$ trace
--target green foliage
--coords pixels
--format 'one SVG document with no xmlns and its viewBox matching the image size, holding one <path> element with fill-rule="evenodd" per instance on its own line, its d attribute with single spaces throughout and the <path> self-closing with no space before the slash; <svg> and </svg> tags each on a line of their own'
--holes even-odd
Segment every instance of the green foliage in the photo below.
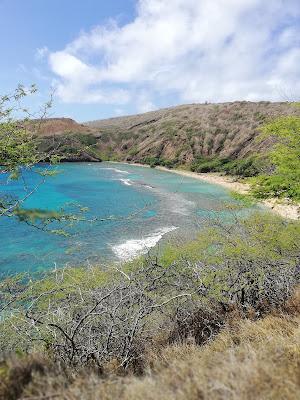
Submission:
<svg viewBox="0 0 300 400">
<path fill-rule="evenodd" d="M 40 160 L 37 150 L 36 142 L 34 140 L 33 134 L 29 132 L 26 126 L 28 119 L 28 111 L 23 108 L 24 118 L 15 120 L 14 114 L 20 105 L 22 100 L 29 95 L 33 94 L 37 91 L 35 86 L 33 84 L 29 89 L 25 89 L 21 84 L 17 88 L 12 94 L 0 96 L 0 164 L 5 171 L 8 171 L 13 179 L 17 179 L 20 173 L 20 169 L 23 167 L 29 167 L 31 166 Z M 47 103 L 46 109 L 51 106 Z"/>
<path fill-rule="evenodd" d="M 128 155 L 133 157 L 134 156 L 138 153 L 138 150 L 136 146 L 134 146 L 128 151 Z"/>
<path fill-rule="evenodd" d="M 158 157 L 146 157 L 141 161 L 144 163 L 149 165 L 153 168 L 157 166 L 163 166 L 167 168 L 175 168 L 178 164 L 178 159 L 168 160 Z"/>
<path fill-rule="evenodd" d="M 39 139 L 38 148 L 47 154 L 51 154 L 51 157 L 47 157 L 47 160 L 52 161 L 54 157 L 54 161 L 59 160 L 77 160 L 84 159 L 89 156 L 93 157 L 97 160 L 102 161 L 101 153 L 97 147 L 97 139 L 94 135 L 81 133 L 69 133 L 53 137 L 44 137 Z M 55 153 L 53 158 L 52 153 Z"/>
<path fill-rule="evenodd" d="M 253 156 L 243 159 L 239 159 L 233 160 L 226 158 L 209 157 L 198 156 L 195 160 L 191 165 L 191 170 L 195 172 L 203 173 L 212 172 L 225 172 L 226 174 L 238 176 L 243 177 L 250 177 L 258 175 L 263 169 L 265 164 L 261 158 Z"/>
<path fill-rule="evenodd" d="M 283 199 L 287 198 L 292 200 L 299 201 L 300 199 L 300 186 L 298 182 L 292 181 L 287 177 L 283 175 L 275 174 L 273 175 L 263 175 L 251 180 L 251 186 L 252 184 L 251 192 L 253 196 L 259 199 L 276 198 Z"/>
<path fill-rule="evenodd" d="M 244 159 L 239 159 L 227 162 L 219 169 L 227 174 L 232 175 L 243 177 L 251 177 L 259 175 L 266 167 L 266 163 L 261 157 L 255 156 L 251 156 Z"/>
<path fill-rule="evenodd" d="M 275 169 L 269 174 L 263 174 L 252 180 L 252 193 L 258 198 L 267 198 L 272 197 L 292 199 L 298 201 L 300 200 L 300 117 L 296 116 L 288 116 L 279 118 L 263 127 L 262 132 L 261 140 L 267 137 L 275 137 L 276 143 L 268 156 Z"/>
<path fill-rule="evenodd" d="M 220 171 L 225 164 L 229 162 L 229 160 L 227 159 L 211 158 L 200 156 L 196 158 L 196 160 L 192 163 L 191 168 L 191 170 L 195 172 L 203 173 L 210 172 L 216 172 Z"/>
<path fill-rule="evenodd" d="M 25 129 L 18 126 L 18 123 L 14 122 L 8 122 L 0 124 L 0 165 L 4 167 L 5 170 L 10 172 L 12 178 L 16 179 L 18 177 L 20 168 L 25 166 L 30 166 L 37 162 L 38 158 L 36 144 L 33 139 L 31 134 Z"/>
<path fill-rule="evenodd" d="M 19 221 L 45 231 L 60 235 L 69 235 L 64 228 L 72 226 L 76 222 L 82 220 L 82 210 L 78 210 L 78 206 L 76 206 L 76 215 L 72 212 L 65 212 L 65 210 L 53 211 L 38 209 L 28 209 L 26 206 L 26 201 L 48 177 L 55 176 L 57 172 L 52 168 L 36 168 L 35 165 L 40 162 L 47 161 L 51 164 L 56 164 L 61 160 L 61 156 L 57 153 L 53 154 L 53 149 L 46 144 L 42 149 L 38 137 L 38 132 L 42 122 L 51 106 L 51 100 L 45 104 L 41 109 L 41 119 L 31 120 L 31 112 L 22 107 L 22 101 L 28 96 L 35 94 L 37 90 L 34 85 L 27 89 L 20 85 L 12 94 L 0 97 L 0 172 L 11 179 L 6 179 L 7 185 L 11 184 L 12 179 L 18 180 L 23 187 L 23 193 L 18 195 L 14 192 L 12 195 L 0 194 L 0 216 L 15 218 Z M 91 135 L 76 134 L 71 136 L 70 142 L 66 141 L 62 144 L 64 151 L 76 154 L 77 150 L 73 145 L 73 141 L 81 143 L 81 147 L 86 148 L 95 143 L 95 138 Z M 39 175 L 39 182 L 33 187 L 26 179 L 26 172 Z M 62 230 L 61 222 L 65 226 Z"/>
<path fill-rule="evenodd" d="M 176 247 L 172 246 L 167 247 L 162 257 L 163 261 L 166 265 L 173 262 L 178 258 L 207 263 L 215 263 L 220 264 L 227 260 L 240 260 L 240 259 L 273 261 L 287 257 L 295 261 L 300 250 L 300 223 L 296 221 L 292 221 L 288 222 L 271 214 L 257 212 L 239 219 L 233 214 L 231 221 L 223 222 L 218 219 L 212 218 L 208 223 L 208 227 L 202 230 L 197 240 L 190 242 L 185 245 Z"/>
<path fill-rule="evenodd" d="M 191 165 L 191 170 L 199 173 L 214 172 L 220 172 L 245 178 L 253 178 L 249 181 L 252 185 L 252 195 L 258 198 L 268 198 L 272 197 L 283 198 L 289 198 L 298 201 L 300 200 L 300 117 L 296 116 L 289 116 L 287 117 L 282 117 L 264 126 L 262 129 L 261 141 L 270 135 L 276 139 L 276 143 L 267 157 L 258 156 L 251 156 L 244 159 L 239 159 L 233 160 L 214 157 L 209 158 L 201 156 L 196 158 Z"/>
<path fill-rule="evenodd" d="M 22 179 L 25 188 L 27 188 L 26 181 L 23 174 L 24 170 L 31 169 L 37 163 L 44 159 L 44 155 L 38 152 L 34 133 L 29 130 L 29 113 L 27 109 L 22 108 L 21 104 L 23 99 L 28 96 L 33 94 L 37 91 L 34 85 L 27 90 L 20 84 L 17 89 L 10 95 L 5 95 L 0 97 L 0 164 L 1 172 L 8 175 L 12 179 Z M 15 217 L 22 212 L 25 216 L 26 211 L 21 209 L 22 204 L 30 194 L 32 189 L 28 189 L 24 198 L 16 197 L 9 197 L 5 194 L 0 197 L 0 216 L 4 216 Z M 23 118 L 16 118 L 15 114 L 20 112 L 20 107 L 23 114 Z M 44 109 L 45 113 L 51 107 L 51 103 L 46 103 Z"/>
<path fill-rule="evenodd" d="M 97 140 L 95 136 L 91 134 L 84 134 L 78 133 L 74 135 L 76 136 L 83 145 L 90 146 L 95 145 L 97 142 Z"/>
<path fill-rule="evenodd" d="M 86 343 L 96 348 L 106 334 L 110 339 L 109 327 L 116 327 L 121 334 L 131 320 L 134 331 L 140 303 L 146 299 L 145 307 L 149 307 L 149 313 L 141 325 L 149 327 L 147 333 L 158 332 L 158 327 L 167 328 L 167 332 L 174 332 L 174 324 L 183 322 L 188 334 L 179 338 L 189 337 L 195 326 L 214 316 L 222 325 L 224 321 L 224 311 L 234 307 L 242 313 L 253 310 L 258 315 L 279 305 L 289 296 L 297 282 L 297 270 L 300 241 L 300 224 L 296 222 L 287 222 L 270 214 L 257 213 L 239 220 L 235 215 L 227 222 L 211 221 L 208 227 L 200 234 L 198 239 L 181 247 L 168 247 L 161 257 L 144 257 L 122 266 L 112 266 L 106 270 L 97 267 L 89 268 L 67 268 L 38 275 L 37 279 L 25 276 L 8 278 L 0 282 L 0 347 L 8 352 L 17 350 L 21 352 L 40 350 L 47 354 L 59 356 L 58 360 L 67 361 L 71 336 L 76 343 L 76 349 L 86 351 Z M 123 356 L 113 349 L 109 338 L 105 352 L 98 352 L 101 361 L 111 349 L 113 357 Z M 148 336 L 134 336 L 147 345 L 152 343 Z M 85 322 L 75 337 L 78 321 Z M 105 325 L 100 324 L 103 314 Z M 61 348 L 63 353 L 55 351 Z M 114 335 L 117 341 L 120 336 Z M 200 334 L 204 332 L 201 327 Z"/>
<path fill-rule="evenodd" d="M 230 192 L 231 197 L 236 200 L 240 203 L 245 207 L 249 207 L 253 206 L 256 202 L 254 198 L 250 195 L 248 194 L 244 194 L 237 192 L 234 191 Z"/>
<path fill-rule="evenodd" d="M 102 133 L 100 138 L 103 143 L 108 143 L 110 140 L 110 136 L 112 135 L 108 134 L 110 133 L 104 132 Z"/>
<path fill-rule="evenodd" d="M 262 113 L 260 111 L 256 111 L 254 114 L 255 119 L 259 121 L 264 121 L 266 118 L 266 116 Z"/>
<path fill-rule="evenodd" d="M 22 302 L 26 303 L 32 301 L 32 299 L 37 299 L 36 304 L 40 309 L 44 309 L 49 301 L 50 300 L 58 300 L 79 292 L 79 290 L 85 290 L 97 288 L 109 282 L 115 273 L 115 270 L 106 271 L 96 266 L 87 269 L 83 267 L 73 268 L 67 268 L 53 271 L 46 273 L 41 277 L 36 276 L 39 279 L 30 280 L 26 286 L 24 286 L 24 291 L 22 295 Z"/>
</svg>

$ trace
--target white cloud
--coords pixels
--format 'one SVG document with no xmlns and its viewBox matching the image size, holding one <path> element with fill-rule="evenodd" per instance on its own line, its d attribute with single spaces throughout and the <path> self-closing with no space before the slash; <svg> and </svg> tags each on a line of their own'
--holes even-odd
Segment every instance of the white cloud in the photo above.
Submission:
<svg viewBox="0 0 300 400">
<path fill-rule="evenodd" d="M 49 54 L 49 62 L 52 70 L 58 78 L 58 94 L 63 101 L 70 102 L 125 104 L 129 102 L 135 103 L 138 111 L 147 111 L 153 109 L 156 101 L 166 102 L 170 96 L 178 102 L 228 101 L 239 99 L 254 100 L 273 100 L 280 99 L 279 87 L 292 87 L 296 95 L 300 94 L 300 76 L 299 63 L 300 59 L 299 30 L 300 4 L 298 0 L 140 0 L 137 4 L 137 15 L 132 22 L 120 27 L 112 21 L 106 26 L 100 26 L 87 33 L 83 33 L 63 50 Z"/>
<path fill-rule="evenodd" d="M 122 104 L 129 102 L 130 96 L 127 90 L 116 88 L 105 89 L 97 87 L 91 87 L 101 79 L 101 72 L 95 67 L 89 66 L 76 57 L 64 51 L 58 51 L 60 52 L 50 53 L 49 60 L 52 71 L 62 79 L 57 84 L 57 95 L 65 102 L 91 103 Z"/>
<path fill-rule="evenodd" d="M 144 90 L 143 92 L 141 89 L 140 93 L 136 94 L 135 98 L 136 106 L 136 111 L 140 113 L 144 113 L 147 112 L 152 111 L 158 108 L 153 102 L 151 99 L 151 94 L 147 91 Z"/>
</svg>

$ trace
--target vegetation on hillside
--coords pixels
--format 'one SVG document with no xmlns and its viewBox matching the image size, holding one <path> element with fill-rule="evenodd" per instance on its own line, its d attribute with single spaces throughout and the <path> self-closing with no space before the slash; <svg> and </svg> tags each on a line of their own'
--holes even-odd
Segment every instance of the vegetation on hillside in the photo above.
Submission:
<svg viewBox="0 0 300 400">
<path fill-rule="evenodd" d="M 96 139 L 96 143 L 91 148 L 96 152 L 90 155 L 95 159 L 102 160 L 111 159 L 120 161 L 147 162 L 153 165 L 162 165 L 166 163 L 173 165 L 188 165 L 200 157 L 211 159 L 217 158 L 235 160 L 242 159 L 270 148 L 272 140 L 267 138 L 261 143 L 256 141 L 261 126 L 272 119 L 285 115 L 300 115 L 300 110 L 287 103 L 276 103 L 262 102 L 258 103 L 246 102 L 235 102 L 220 104 L 203 104 L 185 105 L 151 112 L 134 116 L 122 117 L 99 121 L 95 121 L 84 126 L 73 121 L 68 123 L 63 119 L 45 121 L 42 130 L 42 141 L 48 143 L 49 148 L 54 147 L 62 141 L 72 142 L 72 158 L 76 152 L 80 154 L 80 149 L 84 149 L 78 140 L 67 138 L 78 133 L 93 135 Z M 88 159 L 88 152 L 84 152 L 78 160 Z M 68 159 L 68 152 L 65 152 L 65 158 Z"/>
<path fill-rule="evenodd" d="M 220 104 L 201 104 L 185 105 L 133 116 L 114 118 L 90 123 L 88 127 L 98 130 L 99 146 L 103 152 L 112 147 L 115 155 L 121 160 L 137 162 L 142 162 L 146 157 L 150 157 L 173 162 L 177 160 L 178 164 L 190 164 L 198 157 L 228 159 L 232 160 L 245 158 L 253 154 L 270 148 L 272 141 L 269 137 L 262 142 L 255 141 L 260 132 L 260 127 L 275 118 L 286 115 L 300 115 L 300 110 L 288 103 L 250 102 L 235 102 Z"/>
<path fill-rule="evenodd" d="M 219 172 L 224 173 L 228 175 L 238 176 L 244 178 L 256 176 L 260 174 L 264 169 L 266 165 L 261 156 L 255 155 L 242 159 L 238 159 L 232 160 L 233 159 L 210 158 L 206 158 L 202 156 L 196 158 L 192 163 L 190 167 L 191 171 L 196 172 L 202 173 L 211 172 Z"/>
<path fill-rule="evenodd" d="M 60 123 L 52 121 L 51 129 L 44 128 L 40 143 L 42 150 L 50 152 L 56 145 L 56 151 L 64 160 L 75 161 L 85 160 L 92 161 L 106 160 L 140 162 L 154 167 L 161 166 L 172 168 L 183 166 L 199 173 L 217 172 L 244 178 L 257 177 L 251 181 L 253 188 L 252 194 L 259 199 L 273 197 L 299 200 L 299 129 L 300 109 L 289 103 L 267 103 L 236 102 L 223 104 L 190 105 L 171 108 L 134 116 L 116 118 L 90 123 L 84 133 L 84 126 L 78 124 L 78 133 L 75 129 L 76 125 L 73 120 L 72 130 L 63 132 Z"/>
<path fill-rule="evenodd" d="M 90 133 L 86 133 L 74 132 L 70 131 L 57 136 L 49 137 L 38 137 L 38 146 L 40 150 L 46 153 L 52 152 L 55 148 L 55 154 L 60 157 L 60 161 L 70 161 L 68 162 L 77 161 L 77 162 L 81 161 L 98 162 L 102 160 L 102 155 L 100 151 L 96 147 L 97 140 L 94 135 Z"/>
<path fill-rule="evenodd" d="M 258 198 L 289 198 L 300 202 L 300 117 L 296 116 L 290 116 L 288 117 L 282 117 L 271 122 L 262 128 L 263 133 L 262 138 L 270 136 L 276 138 L 276 143 L 267 155 L 273 170 L 268 174 L 261 174 L 253 180 L 253 194 Z"/>
</svg>

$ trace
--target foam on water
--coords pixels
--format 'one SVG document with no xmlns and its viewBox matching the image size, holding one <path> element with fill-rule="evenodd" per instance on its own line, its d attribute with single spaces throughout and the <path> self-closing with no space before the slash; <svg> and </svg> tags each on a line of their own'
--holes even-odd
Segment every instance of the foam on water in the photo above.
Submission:
<svg viewBox="0 0 300 400">
<path fill-rule="evenodd" d="M 133 182 L 129 179 L 120 179 L 120 180 L 124 185 L 131 186 L 133 185 Z"/>
<path fill-rule="evenodd" d="M 162 238 L 166 234 L 178 228 L 174 226 L 169 227 L 165 227 L 152 233 L 152 234 L 141 239 L 132 239 L 128 240 L 121 244 L 115 245 L 112 246 L 112 249 L 116 256 L 122 261 L 131 260 L 140 255 L 147 253 L 148 250 L 156 245 Z"/>
<path fill-rule="evenodd" d="M 104 170 L 109 170 L 119 173 L 125 174 L 129 174 L 129 172 L 124 170 L 119 170 L 121 169 L 106 167 L 108 168 L 101 168 Z"/>
<path fill-rule="evenodd" d="M 70 204 L 78 204 L 87 207 L 86 219 L 66 228 L 72 234 L 67 237 L 45 234 L 25 224 L 21 224 L 10 218 L 0 218 L 0 235 L 5 238 L 5 246 L 0 246 L 0 273 L 4 273 L 44 270 L 52 268 L 55 262 L 59 267 L 66 265 L 84 265 L 87 259 L 96 263 L 131 259 L 144 253 L 149 249 L 155 246 L 164 235 L 179 227 L 172 235 L 172 239 L 178 236 L 189 240 L 195 237 L 207 212 L 222 210 L 222 200 L 231 201 L 229 194 L 221 187 L 204 183 L 200 181 L 153 169 L 121 164 L 113 165 L 104 162 L 100 164 L 94 163 L 69 163 L 58 165 L 57 169 L 62 172 L 53 179 L 49 179 L 25 202 L 28 208 L 43 208 L 53 210 L 59 210 Z M 14 181 L 13 185 L 6 185 L 5 178 L 0 176 L 1 191 L 23 195 L 24 190 L 23 181 Z M 28 173 L 29 185 L 34 188 L 39 178 L 36 174 Z"/>
</svg>

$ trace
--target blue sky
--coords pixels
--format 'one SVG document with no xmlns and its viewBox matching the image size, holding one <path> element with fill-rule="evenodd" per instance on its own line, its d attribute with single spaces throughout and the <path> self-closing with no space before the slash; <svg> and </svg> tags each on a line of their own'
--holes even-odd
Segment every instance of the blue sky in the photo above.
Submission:
<svg viewBox="0 0 300 400">
<path fill-rule="evenodd" d="M 31 102 L 33 107 L 43 100 L 51 88 L 55 88 L 55 106 L 52 113 L 57 116 L 69 116 L 79 121 L 83 121 L 146 111 L 172 105 L 207 101 L 216 102 L 239 100 L 298 100 L 300 92 L 300 2 L 295 0 L 111 0 L 0 0 L 0 93 L 10 92 L 19 82 L 24 84 L 37 83 L 41 94 Z"/>
</svg>

